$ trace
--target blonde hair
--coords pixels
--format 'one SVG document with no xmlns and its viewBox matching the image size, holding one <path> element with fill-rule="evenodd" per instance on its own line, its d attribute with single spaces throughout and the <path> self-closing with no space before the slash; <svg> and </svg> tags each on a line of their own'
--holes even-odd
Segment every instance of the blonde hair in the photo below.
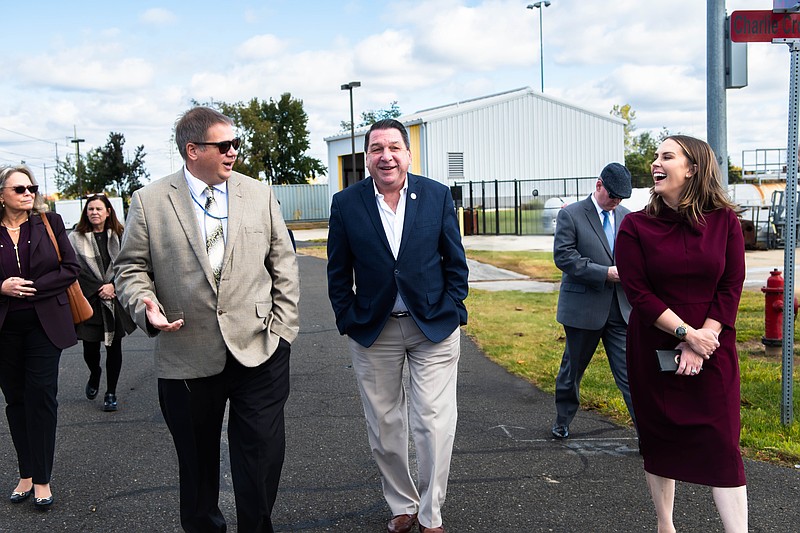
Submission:
<svg viewBox="0 0 800 533">
<path fill-rule="evenodd" d="M 17 165 L 3 168 L 0 171 L 0 189 L 5 188 L 7 179 L 13 174 L 18 172 L 25 174 L 29 179 L 32 185 L 38 185 L 31 169 L 26 165 Z M 34 195 L 34 202 L 31 214 L 39 214 L 48 211 L 48 207 L 44 200 L 43 196 L 39 190 Z M 0 217 L 4 216 L 5 207 L 4 202 L 0 206 Z"/>
</svg>

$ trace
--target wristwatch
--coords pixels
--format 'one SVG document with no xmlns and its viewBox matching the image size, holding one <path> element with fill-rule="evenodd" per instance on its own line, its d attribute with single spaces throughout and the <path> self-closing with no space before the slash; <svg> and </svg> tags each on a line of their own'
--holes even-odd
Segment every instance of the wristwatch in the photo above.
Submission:
<svg viewBox="0 0 800 533">
<path fill-rule="evenodd" d="M 688 326 L 686 323 L 681 323 L 674 331 L 674 335 L 681 340 L 684 340 L 687 334 L 687 330 Z"/>
</svg>

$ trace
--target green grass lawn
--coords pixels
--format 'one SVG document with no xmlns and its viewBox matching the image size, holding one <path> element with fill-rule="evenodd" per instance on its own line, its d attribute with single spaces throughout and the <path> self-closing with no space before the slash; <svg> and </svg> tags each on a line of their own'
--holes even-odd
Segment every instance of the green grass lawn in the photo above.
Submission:
<svg viewBox="0 0 800 533">
<path fill-rule="evenodd" d="M 524 293 L 516 291 L 494 292 L 471 290 L 467 303 L 470 315 L 466 331 L 489 357 L 509 371 L 526 379 L 547 392 L 552 392 L 564 347 L 563 327 L 555 321 L 558 293 Z M 742 422 L 741 445 L 746 456 L 786 464 L 800 463 L 800 394 L 795 393 L 794 409 L 795 423 L 788 427 L 781 425 L 781 358 L 766 358 L 760 340 L 763 333 L 763 317 L 764 297 L 760 291 L 744 291 L 737 321 L 737 339 L 741 370 Z M 597 411 L 621 423 L 631 423 L 621 396 L 616 387 L 601 344 L 582 381 L 581 400 L 583 408 Z M 541 254 L 553 256 L 547 252 L 531 253 L 531 259 L 525 259 L 526 252 L 515 252 L 511 262 L 504 251 L 495 262 L 492 252 L 468 252 L 468 257 L 523 273 L 531 272 L 512 265 L 515 261 L 526 265 L 534 263 L 544 271 L 541 277 L 536 278 L 550 281 L 557 272 L 551 261 L 552 271 L 548 273 Z M 795 356 L 799 353 L 797 346 L 800 336 L 795 332 Z M 793 375 L 796 383 L 799 375 L 797 369 Z"/>
</svg>

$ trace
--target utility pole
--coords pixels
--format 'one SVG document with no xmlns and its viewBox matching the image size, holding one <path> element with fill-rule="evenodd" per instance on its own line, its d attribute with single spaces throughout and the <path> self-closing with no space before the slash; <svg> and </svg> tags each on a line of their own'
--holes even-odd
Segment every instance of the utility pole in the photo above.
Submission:
<svg viewBox="0 0 800 533">
<path fill-rule="evenodd" d="M 84 195 L 83 186 L 82 174 L 80 166 L 80 143 L 85 141 L 85 139 L 77 138 L 76 128 L 74 125 L 74 136 L 71 141 L 73 143 L 76 145 L 76 172 L 78 180 L 79 200 L 79 204 L 82 210 L 83 206 L 82 203 Z"/>
<path fill-rule="evenodd" d="M 725 0 L 708 0 L 707 5 L 707 134 L 708 142 L 715 154 L 721 171 L 721 186 L 727 191 L 729 181 L 728 172 L 727 129 L 725 67 Z"/>
</svg>

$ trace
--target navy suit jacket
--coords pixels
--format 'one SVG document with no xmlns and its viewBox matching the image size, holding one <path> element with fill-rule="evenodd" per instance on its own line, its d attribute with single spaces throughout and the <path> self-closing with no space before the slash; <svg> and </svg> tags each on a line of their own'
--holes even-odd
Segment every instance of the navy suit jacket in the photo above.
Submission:
<svg viewBox="0 0 800 533">
<path fill-rule="evenodd" d="M 334 195 L 332 200 L 328 239 L 328 291 L 340 334 L 345 334 L 363 346 L 370 347 L 381 332 L 389 317 L 399 292 L 418 327 L 431 342 L 440 343 L 459 326 L 467 323 L 467 311 L 463 303 L 468 293 L 468 269 L 450 189 L 441 183 L 409 173 L 407 179 L 406 211 L 400 249 L 395 260 L 383 228 L 371 177 L 352 185 Z"/>
<path fill-rule="evenodd" d="M 59 264 L 55 250 L 40 216 L 32 215 L 29 220 L 30 226 L 30 242 L 29 279 L 33 281 L 37 291 L 35 295 L 26 298 L 34 307 L 40 322 L 49 340 L 58 348 L 63 349 L 78 343 L 67 296 L 66 288 L 77 279 L 80 269 L 76 256 L 67 236 L 63 222 L 60 216 L 54 213 L 46 213 L 59 246 L 63 261 Z M 10 298 L 0 295 L 0 328 L 4 322 L 9 308 Z M 0 283 L 9 277 L 18 276 L 18 272 L 5 272 L 0 264 Z"/>
</svg>

